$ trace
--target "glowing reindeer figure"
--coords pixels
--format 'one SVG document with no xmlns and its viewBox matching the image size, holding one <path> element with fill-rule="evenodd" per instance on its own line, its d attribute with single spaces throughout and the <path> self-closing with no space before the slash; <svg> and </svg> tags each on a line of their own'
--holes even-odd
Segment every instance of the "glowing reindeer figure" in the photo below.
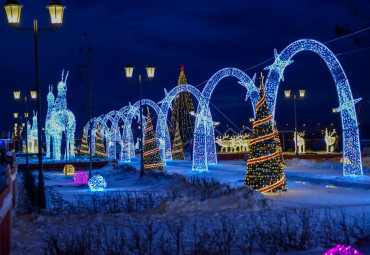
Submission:
<svg viewBox="0 0 370 255">
<path fill-rule="evenodd" d="M 305 153 L 305 142 L 304 138 L 305 132 L 294 132 L 294 136 L 295 150 L 296 153 L 297 148 L 298 147 L 298 152 L 301 153 Z M 298 144 L 298 146 L 296 145 Z M 296 143 L 297 141 L 297 144 Z"/>
<path fill-rule="evenodd" d="M 234 136 L 231 141 L 232 141 L 233 148 L 235 148 L 234 151 L 243 152 L 247 152 L 249 149 L 249 143 L 248 134 L 242 135 L 243 134 L 238 134 Z"/>
<path fill-rule="evenodd" d="M 245 134 L 240 137 L 242 138 L 240 142 L 241 142 L 241 150 L 244 152 L 248 152 L 249 150 L 249 145 L 250 141 L 249 136 L 248 134 Z"/>
<path fill-rule="evenodd" d="M 64 77 L 64 69 L 62 75 L 62 80 L 58 84 L 57 88 L 58 90 L 58 94 L 56 99 L 54 103 L 52 101 L 53 97 L 51 96 L 52 92 L 49 88 L 48 101 L 49 104 L 53 103 L 53 105 L 48 105 L 48 113 L 46 126 L 47 149 L 49 151 L 49 155 L 47 151 L 47 156 L 50 156 L 50 135 L 53 143 L 53 160 L 61 160 L 61 153 L 62 133 L 64 132 L 66 136 L 66 149 L 64 154 L 67 159 L 75 157 L 74 150 L 74 141 L 76 125 L 75 117 L 73 113 L 67 108 L 67 103 L 66 96 L 67 88 L 66 81 L 68 77 L 68 72 Z"/>
<path fill-rule="evenodd" d="M 229 139 L 229 135 L 224 134 L 226 135 L 222 136 L 220 136 L 216 138 L 216 143 L 220 145 L 221 147 L 221 152 L 234 152 L 234 148 L 233 143 L 231 139 Z"/>
<path fill-rule="evenodd" d="M 335 135 L 336 133 L 335 128 L 332 132 L 328 132 L 328 130 L 326 127 L 325 134 L 325 138 L 324 138 L 326 145 L 326 152 L 333 152 L 334 150 L 334 146 L 336 139 Z"/>
</svg>

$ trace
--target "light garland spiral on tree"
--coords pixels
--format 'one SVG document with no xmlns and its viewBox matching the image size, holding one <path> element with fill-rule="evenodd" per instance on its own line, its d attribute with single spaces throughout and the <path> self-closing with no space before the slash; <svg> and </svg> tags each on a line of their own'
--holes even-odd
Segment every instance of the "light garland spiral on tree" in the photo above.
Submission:
<svg viewBox="0 0 370 255">
<path fill-rule="evenodd" d="M 268 111 L 263 82 L 263 76 L 261 73 L 260 84 L 260 99 L 256 107 L 256 118 L 253 124 L 253 129 L 250 142 L 250 156 L 247 162 L 247 168 L 245 180 L 245 184 L 263 193 L 273 191 L 286 190 L 286 178 L 282 168 L 282 161 L 281 153 L 276 142 L 276 134 L 272 127 L 271 116 Z"/>
<path fill-rule="evenodd" d="M 157 139 L 155 135 L 155 131 L 154 131 L 149 111 L 148 109 L 147 121 L 146 122 L 147 126 L 145 130 L 144 149 L 143 153 L 144 163 L 144 169 L 145 171 L 154 170 L 158 170 L 162 171 L 164 170 L 162 161 L 159 153 L 159 149 L 157 143 Z"/>
</svg>

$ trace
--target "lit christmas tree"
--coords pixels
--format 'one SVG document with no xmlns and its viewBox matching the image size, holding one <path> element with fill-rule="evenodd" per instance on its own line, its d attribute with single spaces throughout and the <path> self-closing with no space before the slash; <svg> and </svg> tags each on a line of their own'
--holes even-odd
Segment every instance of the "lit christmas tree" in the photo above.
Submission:
<svg viewBox="0 0 370 255">
<path fill-rule="evenodd" d="M 185 160 L 183 149 L 183 145 L 181 140 L 179 128 L 179 124 L 177 122 L 176 126 L 176 130 L 173 144 L 172 153 L 172 158 L 178 160 Z"/>
<path fill-rule="evenodd" d="M 83 131 L 83 135 L 81 143 L 80 155 L 84 155 L 87 156 L 91 155 L 89 153 L 89 147 L 85 131 L 85 128 Z"/>
<path fill-rule="evenodd" d="M 194 116 L 190 115 L 190 112 L 194 111 L 194 107 L 190 92 L 181 92 L 178 97 L 174 100 L 173 111 L 172 111 L 170 131 L 173 137 L 175 133 L 176 123 L 179 123 L 180 136 L 184 144 L 187 144 L 193 136 L 194 124 L 195 120 Z M 185 67 L 181 66 L 181 71 L 179 76 L 178 85 L 187 84 L 186 77 L 184 73 L 184 68 Z"/>
<path fill-rule="evenodd" d="M 275 135 L 274 140 L 276 144 L 277 150 L 278 150 L 280 155 L 280 159 L 282 166 L 285 166 L 285 164 L 282 148 L 279 136 L 279 131 L 278 133 L 276 121 L 274 121 L 274 131 Z"/>
<path fill-rule="evenodd" d="M 157 140 L 150 116 L 149 109 L 148 112 L 148 116 L 146 122 L 147 125 L 145 131 L 144 148 L 143 152 L 144 162 L 144 170 L 146 171 L 155 170 L 159 170 L 163 171 L 164 170 L 162 161 L 159 153 L 159 149 L 157 144 Z"/>
<path fill-rule="evenodd" d="M 96 137 L 95 145 L 94 156 L 101 157 L 105 158 L 106 157 L 106 153 L 102 136 L 100 126 L 99 124 Z"/>
<path fill-rule="evenodd" d="M 263 193 L 271 191 L 273 192 L 281 190 L 286 190 L 286 178 L 282 168 L 281 155 L 278 149 L 275 140 L 275 133 L 272 127 L 271 115 L 269 114 L 266 102 L 266 97 L 263 82 L 263 76 L 261 73 L 260 84 L 260 99 L 256 107 L 256 118 L 253 124 L 253 130 L 250 142 L 250 156 L 247 162 L 247 170 L 245 180 L 245 184 Z"/>
</svg>

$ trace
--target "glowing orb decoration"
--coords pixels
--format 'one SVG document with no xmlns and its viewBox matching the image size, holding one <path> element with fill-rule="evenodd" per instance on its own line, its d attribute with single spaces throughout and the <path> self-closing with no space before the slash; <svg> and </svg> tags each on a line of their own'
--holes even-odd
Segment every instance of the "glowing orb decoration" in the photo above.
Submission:
<svg viewBox="0 0 370 255">
<path fill-rule="evenodd" d="M 343 245 L 339 244 L 337 246 L 331 249 L 324 253 L 324 255 L 364 255 L 357 250 L 352 248 L 351 246 L 347 246 L 347 247 Z"/>
<path fill-rule="evenodd" d="M 74 182 L 77 184 L 84 184 L 88 182 L 88 176 L 86 172 L 82 171 L 77 171 L 76 173 L 75 171 L 74 178 Z"/>
<path fill-rule="evenodd" d="M 91 191 L 103 191 L 107 186 L 107 184 L 105 180 L 102 176 L 98 175 L 94 175 L 88 182 L 89 187 Z"/>
<path fill-rule="evenodd" d="M 63 170 L 64 174 L 67 175 L 73 175 L 75 174 L 75 170 L 74 166 L 70 164 L 66 164 Z"/>
</svg>

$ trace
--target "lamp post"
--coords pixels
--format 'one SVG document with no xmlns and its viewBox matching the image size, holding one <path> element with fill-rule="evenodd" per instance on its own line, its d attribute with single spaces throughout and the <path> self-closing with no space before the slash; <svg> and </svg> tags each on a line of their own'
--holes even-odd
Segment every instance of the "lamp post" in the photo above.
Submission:
<svg viewBox="0 0 370 255">
<path fill-rule="evenodd" d="M 28 152 L 29 152 L 28 145 L 28 114 L 28 100 L 27 96 L 24 96 L 25 110 L 24 115 L 25 119 L 26 137 L 26 167 L 27 171 L 29 167 L 29 163 Z M 20 91 L 17 89 L 13 91 L 13 96 L 15 100 L 21 100 L 21 91 Z M 34 89 L 30 91 L 31 99 L 36 99 L 37 95 L 37 91 Z"/>
<path fill-rule="evenodd" d="M 298 150 L 297 135 L 298 137 L 297 130 L 297 120 L 296 105 L 297 95 L 295 94 L 293 95 L 294 103 L 294 109 L 295 127 L 295 133 L 294 131 L 295 137 L 295 146 L 296 158 L 298 158 Z M 290 98 L 291 94 L 291 90 L 286 90 L 284 91 L 286 99 Z M 305 90 L 299 90 L 299 98 L 303 98 L 305 95 Z"/>
<path fill-rule="evenodd" d="M 38 22 L 36 18 L 33 23 L 33 28 L 20 28 L 16 26 L 19 25 L 20 21 L 21 9 L 24 7 L 16 0 L 8 0 L 3 6 L 6 12 L 8 23 L 14 28 L 12 29 L 33 31 L 34 37 L 35 61 L 35 70 L 37 98 L 37 109 L 38 113 L 37 117 L 38 131 L 38 148 L 39 170 L 38 186 L 38 190 L 39 208 L 46 208 L 46 202 L 45 195 L 43 174 L 42 155 L 42 141 L 41 118 L 41 97 L 39 79 L 39 73 L 38 50 L 38 30 L 57 30 L 63 21 L 63 14 L 66 7 L 61 4 L 59 0 L 53 0 L 46 7 L 49 11 L 51 22 L 54 26 L 54 28 L 38 28 Z"/>
<path fill-rule="evenodd" d="M 140 176 L 141 178 L 144 174 L 144 170 L 143 149 L 143 130 L 141 128 L 140 133 L 141 141 L 140 140 L 141 147 L 141 151 L 140 170 Z M 142 113 L 143 112 L 142 107 L 142 77 L 140 73 L 139 76 L 139 83 L 140 103 L 140 127 L 142 128 L 143 126 Z M 155 67 L 149 65 L 146 67 L 147 75 L 147 76 L 150 81 L 153 77 L 154 78 Z M 131 79 L 133 75 L 133 73 L 134 67 L 127 65 L 125 68 L 126 78 Z"/>
</svg>

